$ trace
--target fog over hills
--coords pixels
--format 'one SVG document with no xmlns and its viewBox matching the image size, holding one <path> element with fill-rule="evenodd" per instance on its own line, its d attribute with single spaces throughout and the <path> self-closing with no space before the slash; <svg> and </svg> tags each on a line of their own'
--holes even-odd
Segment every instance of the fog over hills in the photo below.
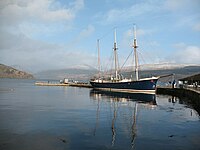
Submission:
<svg viewBox="0 0 200 150">
<path fill-rule="evenodd" d="M 58 80 L 66 78 L 76 80 L 82 80 L 86 81 L 88 80 L 94 75 L 98 72 L 95 68 L 85 65 L 78 65 L 80 66 L 76 66 L 64 69 L 52 70 L 48 70 L 39 72 L 33 75 L 37 78 L 40 79 L 56 79 Z"/>
<path fill-rule="evenodd" d="M 170 74 L 175 74 L 175 78 L 178 79 L 195 74 L 200 73 L 200 65 L 196 65 L 174 64 L 165 63 L 167 64 L 158 64 L 146 65 L 142 65 L 139 67 L 140 69 L 139 75 L 140 77 L 141 78 L 153 76 L 158 76 Z M 48 70 L 36 73 L 34 76 L 39 79 L 57 79 L 59 80 L 65 78 L 77 80 L 81 80 L 87 81 L 98 73 L 98 70 L 90 66 L 84 65 L 78 65 L 80 66 L 76 66 L 64 69 L 54 70 Z M 125 76 L 124 77 L 130 78 L 132 74 L 134 77 L 134 73 L 132 70 L 135 68 L 130 66 L 129 66 L 123 68 L 120 73 L 121 73 Z"/>
</svg>

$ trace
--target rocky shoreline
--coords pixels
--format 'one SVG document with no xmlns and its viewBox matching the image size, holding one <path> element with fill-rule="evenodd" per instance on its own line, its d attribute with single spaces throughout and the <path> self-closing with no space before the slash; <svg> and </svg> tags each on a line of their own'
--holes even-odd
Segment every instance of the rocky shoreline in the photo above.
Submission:
<svg viewBox="0 0 200 150">
<path fill-rule="evenodd" d="M 0 78 L 10 78 L 25 79 L 33 79 L 34 77 L 32 74 L 22 71 L 16 69 L 12 67 L 1 64 L 0 65 Z"/>
</svg>

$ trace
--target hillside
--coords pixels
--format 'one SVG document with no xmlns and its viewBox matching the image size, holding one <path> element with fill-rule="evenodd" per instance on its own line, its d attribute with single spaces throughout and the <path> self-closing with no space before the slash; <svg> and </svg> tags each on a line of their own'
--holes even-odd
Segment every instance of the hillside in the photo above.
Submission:
<svg viewBox="0 0 200 150">
<path fill-rule="evenodd" d="M 200 73 L 200 66 L 181 66 L 183 67 L 177 66 L 177 68 L 175 67 L 169 68 L 171 67 L 167 68 L 165 67 L 161 68 L 157 69 L 159 68 L 157 68 L 153 70 L 151 69 L 147 70 L 143 70 L 139 72 L 139 77 L 141 78 L 145 78 L 155 76 L 161 76 L 165 75 L 174 74 L 174 78 L 176 81 L 183 78 Z M 159 81 L 163 82 L 167 82 L 171 80 L 172 80 L 172 76 L 167 76 L 169 77 L 160 78 Z M 123 73 L 125 77 L 130 77 L 133 72 L 127 71 Z"/>
<path fill-rule="evenodd" d="M 53 70 L 43 71 L 36 74 L 34 76 L 39 79 L 61 79 L 66 78 L 70 79 L 79 80 L 89 81 L 89 79 L 93 77 L 98 71 L 94 69 L 90 68 L 85 68 L 85 69 L 75 67 L 77 68 L 72 68 L 57 70 Z M 140 79 L 141 78 L 143 78 L 153 76 L 158 76 L 170 74 L 175 74 L 175 78 L 176 80 L 195 74 L 200 73 L 200 66 L 178 66 L 176 67 L 169 67 L 155 68 L 154 70 L 151 68 L 147 68 L 139 72 Z M 130 78 L 133 73 L 130 68 L 129 70 L 124 70 L 120 73 L 122 73 L 124 77 Z"/>
<path fill-rule="evenodd" d="M 35 77 L 39 79 L 58 79 L 58 80 L 66 78 L 76 80 L 82 80 L 86 81 L 90 79 L 93 75 L 97 73 L 97 70 L 93 69 L 72 68 L 66 68 L 68 69 L 53 70 L 49 70 L 40 72 L 36 74 L 34 74 Z"/>
<path fill-rule="evenodd" d="M 166 68 L 161 69 L 149 70 L 144 70 L 140 71 L 139 76 L 140 74 L 140 78 L 143 78 L 153 76 L 160 76 L 169 74 L 173 74 L 175 75 L 175 79 L 177 79 L 177 80 L 185 77 L 199 73 L 200 73 L 200 66 L 187 66 L 183 67 L 172 68 L 164 69 Z M 128 71 L 124 73 L 126 75 L 124 76 L 129 76 L 133 73 L 129 71 Z"/>
<path fill-rule="evenodd" d="M 30 74 L 23 71 L 18 70 L 12 67 L 1 64 L 0 65 L 0 78 L 11 78 L 26 79 L 32 79 L 33 77 L 34 76 Z"/>
</svg>

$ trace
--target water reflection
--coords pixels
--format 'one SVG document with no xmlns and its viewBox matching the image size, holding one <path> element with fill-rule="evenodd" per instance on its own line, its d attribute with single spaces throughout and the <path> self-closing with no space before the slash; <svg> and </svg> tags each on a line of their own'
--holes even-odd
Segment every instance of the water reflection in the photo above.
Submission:
<svg viewBox="0 0 200 150">
<path fill-rule="evenodd" d="M 25 150 L 30 149 L 44 150 L 79 149 L 83 150 L 94 149 L 114 150 L 131 149 L 180 149 L 184 150 L 193 149 L 199 149 L 200 145 L 200 120 L 199 116 L 195 110 L 185 103 L 184 99 L 170 96 L 158 95 L 152 95 L 136 94 L 110 93 L 92 90 L 86 88 L 68 87 L 50 87 L 34 86 L 34 81 L 30 80 L 18 80 L 2 79 L 0 82 L 0 89 L 14 89 L 14 91 L 4 90 L 0 94 L 0 149 L 12 150 L 15 149 Z"/>
<path fill-rule="evenodd" d="M 93 89 L 90 92 L 90 97 L 97 100 L 102 97 L 104 97 L 106 99 L 115 100 L 123 102 L 123 101 L 127 102 L 125 101 L 136 101 L 142 103 L 147 103 L 152 105 L 156 105 L 156 98 L 155 94 L 146 94 L 134 93 L 130 93 L 114 92 L 104 91 Z"/>
<path fill-rule="evenodd" d="M 96 90 L 94 89 L 90 91 L 90 98 L 97 101 L 96 122 L 93 135 L 95 136 L 98 128 L 100 116 L 101 107 L 101 103 L 102 101 L 108 103 L 105 105 L 110 105 L 109 109 L 110 109 L 112 116 L 111 114 L 112 117 L 110 121 L 111 134 L 112 134 L 111 144 L 112 148 L 115 144 L 118 131 L 120 127 L 116 122 L 120 122 L 121 118 L 119 117 L 125 117 L 125 120 L 128 122 L 129 126 L 128 124 L 129 129 L 125 129 L 129 131 L 130 143 L 131 149 L 133 149 L 135 145 L 135 141 L 137 133 L 137 115 L 138 105 L 141 104 L 151 108 L 156 106 L 156 96 L 152 94 L 145 94 L 127 93 L 111 92 Z M 124 124 L 121 125 L 125 126 Z"/>
<path fill-rule="evenodd" d="M 177 103 L 178 99 L 177 97 L 171 96 L 173 97 L 169 97 L 168 101 L 169 103 L 173 103 L 173 104 Z"/>
<path fill-rule="evenodd" d="M 196 110 L 199 116 L 200 114 L 200 108 L 199 103 L 194 100 L 192 101 L 194 102 L 190 102 L 193 100 L 189 99 L 191 100 L 185 98 L 184 100 L 184 98 L 180 98 L 175 96 L 169 96 L 168 101 L 168 103 L 172 103 L 173 105 L 174 106 L 178 104 L 182 104 L 186 106 L 184 107 L 193 108 L 194 110 L 191 109 L 191 111 L 192 111 Z M 191 115 L 192 117 L 192 112 Z"/>
</svg>

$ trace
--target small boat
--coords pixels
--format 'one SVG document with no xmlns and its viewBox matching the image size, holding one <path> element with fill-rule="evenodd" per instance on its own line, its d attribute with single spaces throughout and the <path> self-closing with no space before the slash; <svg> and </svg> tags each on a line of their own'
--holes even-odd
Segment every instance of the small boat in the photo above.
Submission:
<svg viewBox="0 0 200 150">
<path fill-rule="evenodd" d="M 99 40 L 97 40 L 98 42 L 98 58 L 99 74 L 97 78 L 94 78 L 90 80 L 90 84 L 91 84 L 93 88 L 101 90 L 116 92 L 135 93 L 140 93 L 155 94 L 157 81 L 159 78 L 160 77 L 155 77 L 153 76 L 149 78 L 143 78 L 139 79 L 138 70 L 139 69 L 138 64 L 138 60 L 137 47 L 138 49 L 136 38 L 136 26 L 134 26 L 134 36 L 133 45 L 135 65 L 135 70 L 134 69 L 133 73 L 135 72 L 135 79 L 132 78 L 128 79 L 124 78 L 118 73 L 118 69 L 117 64 L 118 64 L 117 59 L 117 48 L 116 35 L 116 31 L 115 29 L 114 36 L 114 47 L 113 49 L 114 53 L 115 71 L 115 75 L 110 77 L 109 79 L 105 79 L 100 76 L 100 65 L 99 44 Z"/>
</svg>

